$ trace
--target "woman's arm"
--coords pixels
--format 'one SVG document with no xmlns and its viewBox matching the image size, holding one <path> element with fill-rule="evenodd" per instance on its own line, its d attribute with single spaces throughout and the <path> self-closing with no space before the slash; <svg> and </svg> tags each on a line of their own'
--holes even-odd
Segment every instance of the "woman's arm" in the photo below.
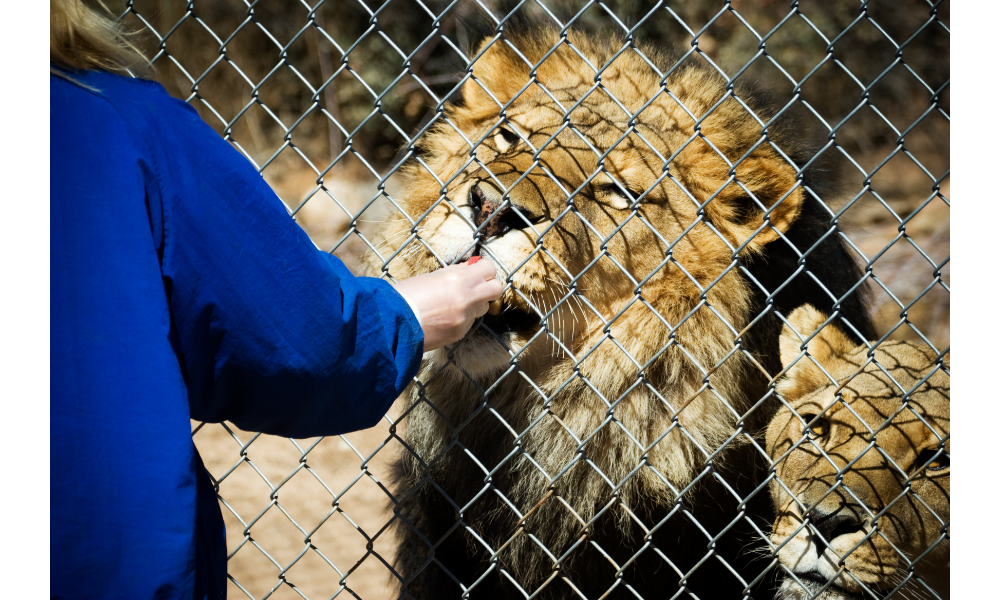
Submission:
<svg viewBox="0 0 1000 600">
<path fill-rule="evenodd" d="M 414 376 L 422 354 L 422 328 L 404 299 L 384 280 L 354 277 L 337 258 L 317 250 L 250 163 L 197 117 L 191 108 L 159 91 L 151 108 L 157 113 L 144 139 L 150 155 L 148 176 L 155 179 L 160 197 L 149 204 L 162 222 L 161 255 L 162 272 L 173 321 L 174 343 L 189 393 L 192 418 L 209 421 L 231 420 L 242 428 L 293 437 L 335 434 L 373 426 Z"/>
</svg>

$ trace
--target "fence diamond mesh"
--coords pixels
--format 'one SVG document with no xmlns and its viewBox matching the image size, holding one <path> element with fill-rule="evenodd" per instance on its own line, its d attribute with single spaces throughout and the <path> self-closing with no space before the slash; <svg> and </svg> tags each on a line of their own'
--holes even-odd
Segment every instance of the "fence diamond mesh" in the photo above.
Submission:
<svg viewBox="0 0 1000 600">
<path fill-rule="evenodd" d="M 801 1 L 390 0 L 133 2 L 108 3 L 144 44 L 160 82 L 191 105 L 258 168 L 314 242 L 359 273 L 397 279 L 481 255 L 496 261 L 507 284 L 504 297 L 460 345 L 427 354 L 415 381 L 377 428 L 334 438 L 288 440 L 239 430 L 230 424 L 193 424 L 193 437 L 218 487 L 228 534 L 230 598 L 694 597 L 698 598 L 948 598 L 949 178 L 949 3 L 919 0 Z"/>
</svg>

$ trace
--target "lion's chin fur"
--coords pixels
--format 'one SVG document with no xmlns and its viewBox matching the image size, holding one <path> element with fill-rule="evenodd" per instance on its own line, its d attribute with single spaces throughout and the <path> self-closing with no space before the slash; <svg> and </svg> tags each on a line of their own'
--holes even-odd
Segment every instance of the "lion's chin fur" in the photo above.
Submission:
<svg viewBox="0 0 1000 600">
<path fill-rule="evenodd" d="M 790 579 L 786 579 L 780 587 L 774 600 L 863 600 L 864 596 L 846 591 L 838 587 L 830 586 L 821 592 L 818 591 L 827 584 L 806 579 L 801 580 L 805 587 Z"/>
<path fill-rule="evenodd" d="M 425 354 L 424 361 L 428 364 L 438 368 L 453 364 L 467 376 L 477 381 L 486 382 L 497 378 L 510 368 L 517 353 L 525 347 L 525 336 L 510 333 L 498 335 L 485 329 L 481 325 L 475 326 L 465 338 L 454 344 Z"/>
<path fill-rule="evenodd" d="M 477 522 L 510 521 L 500 538 L 480 530 L 492 548 L 503 547 L 499 555 L 504 566 L 524 585 L 538 584 L 541 575 L 553 572 L 553 556 L 560 556 L 589 533 L 596 515 L 609 510 L 622 535 L 629 535 L 636 507 L 672 504 L 709 461 L 719 467 L 727 454 L 714 454 L 728 441 L 727 453 L 740 446 L 736 419 L 746 411 L 746 365 L 740 353 L 731 353 L 735 339 L 710 310 L 697 310 L 674 332 L 653 327 L 640 314 L 616 324 L 624 334 L 621 341 L 606 339 L 584 360 L 553 353 L 537 340 L 525 348 L 515 343 L 509 352 L 489 334 L 476 332 L 457 345 L 427 355 L 417 379 L 424 383 L 411 386 L 407 441 L 416 454 L 438 468 L 470 473 L 452 464 L 468 451 L 480 463 L 477 480 L 466 495 L 452 495 L 459 507 L 487 487 L 501 494 L 510 510 L 495 508 L 480 516 L 474 504 L 465 514 L 470 527 L 478 530 Z M 724 309 L 734 325 L 747 322 L 739 304 L 731 301 Z M 739 297 L 741 281 L 733 277 L 713 292 Z M 413 470 L 415 486 L 427 473 Z M 538 540 L 552 553 L 539 551 Z"/>
</svg>

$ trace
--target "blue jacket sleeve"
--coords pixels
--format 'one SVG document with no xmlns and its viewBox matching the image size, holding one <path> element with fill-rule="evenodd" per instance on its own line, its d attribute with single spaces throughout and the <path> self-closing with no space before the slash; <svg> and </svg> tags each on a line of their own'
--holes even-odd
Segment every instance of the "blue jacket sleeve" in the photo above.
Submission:
<svg viewBox="0 0 1000 600">
<path fill-rule="evenodd" d="M 159 229 L 162 271 L 173 320 L 173 341 L 187 386 L 192 418 L 212 422 L 230 420 L 244 429 L 292 437 L 330 435 L 370 427 L 380 419 L 416 373 L 424 345 L 420 325 L 404 299 L 385 280 L 354 277 L 338 258 L 318 250 L 285 211 L 283 205 L 248 161 L 206 125 L 192 108 L 159 90 L 152 107 L 157 113 L 144 141 L 149 152 L 146 176 L 156 183 L 148 193 L 154 229 Z"/>
</svg>

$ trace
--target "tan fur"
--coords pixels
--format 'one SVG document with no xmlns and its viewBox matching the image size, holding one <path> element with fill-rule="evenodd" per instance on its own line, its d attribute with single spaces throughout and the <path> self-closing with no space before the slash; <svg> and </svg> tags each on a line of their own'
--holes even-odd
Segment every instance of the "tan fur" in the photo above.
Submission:
<svg viewBox="0 0 1000 600">
<path fill-rule="evenodd" d="M 778 511 L 771 538 L 783 566 L 803 581 L 806 591 L 788 575 L 777 597 L 789 600 L 810 598 L 832 578 L 835 584 L 817 596 L 823 600 L 858 598 L 865 586 L 881 594 L 894 590 L 909 573 L 908 563 L 933 547 L 914 567 L 914 573 L 941 598 L 949 597 L 950 467 L 925 471 L 921 452 L 950 451 L 950 357 L 941 358 L 928 346 L 897 342 L 883 342 L 873 351 L 871 363 L 867 346 L 857 346 L 831 324 L 817 331 L 827 317 L 807 304 L 793 312 L 781 336 L 781 358 L 788 372 L 777 388 L 789 405 L 778 413 L 767 430 L 767 450 L 776 464 L 770 492 Z M 813 525 L 843 514 L 847 524 L 823 537 L 831 546 L 822 553 Z M 931 598 L 924 585 L 912 579 L 900 588 L 898 598 Z M 814 415 L 825 420 L 818 429 L 807 429 Z M 810 337 L 805 355 L 800 358 L 803 340 Z M 810 526 L 802 526 L 808 510 Z M 847 570 L 838 570 L 841 559 Z M 904 408 L 904 392 L 910 393 Z"/>
<path fill-rule="evenodd" d="M 660 91 L 660 77 L 633 50 L 623 52 L 600 76 L 604 89 L 593 89 L 594 65 L 603 65 L 619 47 L 572 34 L 573 47 L 559 43 L 557 30 L 516 41 L 522 54 L 533 64 L 559 45 L 537 68 L 529 86 L 532 68 L 499 40 L 483 52 L 463 88 L 464 106 L 446 106 L 445 117 L 421 141 L 422 158 L 406 167 L 397 200 L 417 225 L 398 212 L 384 226 L 369 267 L 403 279 L 467 257 L 475 243 L 469 194 L 476 183 L 539 219 L 532 226 L 486 241 L 480 252 L 497 263 L 500 277 L 509 283 L 503 298 L 504 309 L 549 315 L 536 341 L 526 345 L 537 330 L 494 337 L 479 329 L 455 346 L 426 354 L 418 384 L 411 387 L 406 439 L 418 457 L 405 466 L 414 486 L 431 469 L 458 469 L 442 457 L 470 418 L 491 411 L 471 437 L 516 451 L 494 475 L 510 478 L 504 497 L 524 516 L 523 527 L 489 543 L 503 546 L 503 565 L 525 582 L 552 571 L 552 562 L 523 532 L 534 534 L 557 556 L 587 532 L 591 519 L 609 503 L 622 522 L 629 519 L 626 507 L 670 503 L 737 427 L 738 418 L 765 390 L 746 388 L 747 358 L 733 351 L 738 333 L 751 319 L 748 286 L 732 269 L 734 249 L 751 258 L 795 221 L 804 198 L 793 168 L 767 142 L 759 145 L 734 167 L 761 137 L 761 124 L 735 100 L 724 99 L 725 82 L 709 71 L 681 68 L 667 79 L 667 88 L 684 106 Z M 631 199 L 602 187 L 613 180 L 647 195 L 633 212 Z M 493 463 L 451 477 L 471 479 L 469 495 L 477 493 Z M 771 212 L 766 224 L 760 207 L 750 209 L 737 179 Z M 636 119 L 636 130 L 614 145 L 628 128 L 629 115 L 655 98 Z M 595 170 L 602 172 L 575 196 L 572 210 L 566 200 Z M 463 514 L 470 527 L 501 516 Z M 497 127 L 526 138 L 507 144 Z M 562 111 L 579 102 L 568 128 Z M 696 133 L 694 123 L 715 107 Z M 665 160 L 674 155 L 667 176 L 662 177 Z M 633 291 L 647 276 L 640 296 Z"/>
</svg>

